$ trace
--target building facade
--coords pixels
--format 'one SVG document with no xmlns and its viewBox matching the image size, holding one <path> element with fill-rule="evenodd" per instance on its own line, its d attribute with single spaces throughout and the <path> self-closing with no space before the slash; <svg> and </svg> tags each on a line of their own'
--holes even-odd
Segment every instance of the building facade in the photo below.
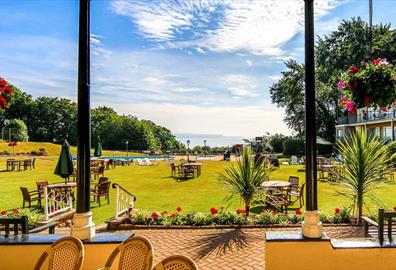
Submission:
<svg viewBox="0 0 396 270">
<path fill-rule="evenodd" d="M 396 139 L 395 120 L 396 122 L 396 108 L 392 108 L 386 111 L 381 111 L 383 110 L 372 108 L 365 109 L 360 109 L 354 114 L 349 112 L 345 115 L 338 118 L 336 128 L 336 139 L 339 139 L 348 134 L 353 133 L 356 127 L 364 127 L 367 131 L 369 135 L 372 135 L 392 141 Z"/>
</svg>

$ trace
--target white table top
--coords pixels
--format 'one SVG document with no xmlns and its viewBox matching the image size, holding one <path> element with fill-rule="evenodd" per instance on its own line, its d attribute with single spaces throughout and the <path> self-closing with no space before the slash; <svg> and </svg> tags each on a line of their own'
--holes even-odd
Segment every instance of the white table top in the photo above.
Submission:
<svg viewBox="0 0 396 270">
<path fill-rule="evenodd" d="M 291 185 L 291 183 L 287 181 L 265 181 L 264 183 L 263 181 L 262 187 L 267 188 L 276 187 L 274 188 L 287 187 Z"/>
</svg>

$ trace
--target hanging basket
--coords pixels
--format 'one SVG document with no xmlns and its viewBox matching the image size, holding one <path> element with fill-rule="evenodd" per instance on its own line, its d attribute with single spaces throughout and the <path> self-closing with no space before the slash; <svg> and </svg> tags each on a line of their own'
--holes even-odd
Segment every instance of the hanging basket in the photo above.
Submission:
<svg viewBox="0 0 396 270">
<path fill-rule="evenodd" d="M 0 111 L 6 108 L 11 98 L 12 93 L 12 89 L 10 85 L 7 81 L 0 77 Z"/>
<path fill-rule="evenodd" d="M 386 112 L 396 101 L 396 68 L 385 59 L 378 58 L 372 61 L 364 62 L 361 68 L 352 65 L 342 76 L 337 85 L 342 96 L 339 102 L 340 109 L 354 113 L 360 108 L 371 107 L 380 108 Z"/>
</svg>

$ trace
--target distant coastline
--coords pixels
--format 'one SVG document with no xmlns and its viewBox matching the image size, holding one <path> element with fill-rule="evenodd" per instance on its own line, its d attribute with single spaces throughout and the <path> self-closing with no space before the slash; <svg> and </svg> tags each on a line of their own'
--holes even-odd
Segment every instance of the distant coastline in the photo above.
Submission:
<svg viewBox="0 0 396 270">
<path fill-rule="evenodd" d="M 203 146 L 204 144 L 204 140 L 206 140 L 206 145 L 211 147 L 230 146 L 230 147 L 236 144 L 242 144 L 244 143 L 243 139 L 245 139 L 245 137 L 239 136 L 226 136 L 219 134 L 203 134 L 183 133 L 176 133 L 175 136 L 176 136 L 176 140 L 186 145 L 186 141 L 189 140 L 190 142 L 190 147 L 199 146 Z"/>
</svg>

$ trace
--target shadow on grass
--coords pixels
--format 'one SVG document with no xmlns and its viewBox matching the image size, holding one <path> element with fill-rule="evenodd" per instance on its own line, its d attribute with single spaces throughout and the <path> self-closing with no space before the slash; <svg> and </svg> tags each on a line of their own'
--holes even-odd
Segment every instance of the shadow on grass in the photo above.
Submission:
<svg viewBox="0 0 396 270">
<path fill-rule="evenodd" d="M 220 232 L 219 231 L 206 235 L 200 239 L 196 241 L 192 248 L 197 248 L 197 254 L 194 259 L 201 259 L 206 257 L 214 253 L 218 255 L 223 255 L 234 250 L 242 249 L 248 246 L 249 242 L 257 238 L 252 236 L 245 233 L 239 229 L 233 229 L 231 230 L 227 230 Z"/>
</svg>

